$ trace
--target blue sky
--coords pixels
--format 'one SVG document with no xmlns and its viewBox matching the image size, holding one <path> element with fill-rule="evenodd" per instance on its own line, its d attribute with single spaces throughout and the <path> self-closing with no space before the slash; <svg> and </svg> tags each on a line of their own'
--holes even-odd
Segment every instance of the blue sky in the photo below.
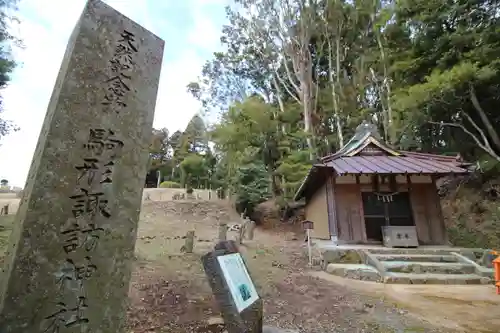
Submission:
<svg viewBox="0 0 500 333">
<path fill-rule="evenodd" d="M 15 58 L 22 63 L 15 71 L 10 85 L 2 93 L 5 111 L 1 116 L 15 122 L 22 129 L 0 140 L 0 179 L 6 178 L 10 181 L 9 185 L 23 187 L 28 171 L 49 100 L 69 36 L 85 4 L 86 0 L 21 0 L 17 15 L 21 23 L 12 27 L 12 32 L 23 40 L 25 49 L 14 49 Z M 205 61 L 211 58 L 213 52 L 221 49 L 219 41 L 222 26 L 225 22 L 225 6 L 228 0 L 104 0 L 110 5 L 165 40 L 165 49 L 155 114 L 154 126 L 158 128 L 165 127 L 172 131 L 184 128 L 189 120 L 200 108 L 199 103 L 186 92 L 186 85 L 197 78 Z"/>
</svg>

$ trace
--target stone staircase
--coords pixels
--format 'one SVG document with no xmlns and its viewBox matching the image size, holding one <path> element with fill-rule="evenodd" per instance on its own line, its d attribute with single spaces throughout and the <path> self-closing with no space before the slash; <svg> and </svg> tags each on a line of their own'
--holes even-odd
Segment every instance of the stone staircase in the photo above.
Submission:
<svg viewBox="0 0 500 333">
<path fill-rule="evenodd" d="M 461 254 L 459 249 L 441 249 L 403 249 L 381 248 L 379 249 L 352 249 L 347 251 L 351 254 L 340 257 L 347 258 L 356 258 L 352 251 L 358 254 L 359 260 L 352 262 L 341 261 L 329 263 L 324 266 L 328 273 L 354 279 L 376 281 L 391 284 L 489 284 L 492 280 L 493 270 L 480 265 L 470 258 L 470 252 Z M 336 257 L 330 254 L 330 258 Z"/>
</svg>

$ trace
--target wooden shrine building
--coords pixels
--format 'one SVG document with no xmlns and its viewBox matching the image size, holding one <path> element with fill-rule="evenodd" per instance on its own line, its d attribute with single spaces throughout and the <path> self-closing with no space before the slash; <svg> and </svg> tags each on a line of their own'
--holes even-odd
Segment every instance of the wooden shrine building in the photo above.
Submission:
<svg viewBox="0 0 500 333">
<path fill-rule="evenodd" d="M 385 244 L 385 232 L 392 227 L 404 227 L 412 231 L 417 245 L 447 245 L 447 239 L 436 182 L 439 177 L 467 173 L 466 165 L 458 157 L 454 157 L 394 150 L 383 142 L 372 124 L 363 122 L 357 129 L 352 139 L 340 150 L 334 154 L 322 158 L 320 163 L 314 164 L 302 183 L 294 198 L 297 201 L 305 198 L 306 204 L 305 209 L 306 219 L 314 222 L 313 238 L 330 239 L 340 244 Z M 399 231 L 393 238 L 401 238 Z"/>
</svg>

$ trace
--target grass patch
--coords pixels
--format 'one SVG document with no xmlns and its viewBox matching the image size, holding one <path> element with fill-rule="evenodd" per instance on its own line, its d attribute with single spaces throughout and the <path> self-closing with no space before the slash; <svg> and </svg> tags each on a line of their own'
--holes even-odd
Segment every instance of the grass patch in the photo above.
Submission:
<svg viewBox="0 0 500 333">
<path fill-rule="evenodd" d="M 11 232 L 13 223 L 15 218 L 15 215 L 3 215 L 5 216 L 0 216 L 0 258 L 3 257 L 5 250 L 8 244 L 9 237 Z"/>
</svg>

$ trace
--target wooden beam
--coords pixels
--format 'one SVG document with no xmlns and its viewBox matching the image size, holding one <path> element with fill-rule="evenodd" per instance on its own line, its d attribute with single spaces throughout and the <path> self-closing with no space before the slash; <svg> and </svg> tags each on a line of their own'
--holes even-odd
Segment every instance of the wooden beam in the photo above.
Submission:
<svg viewBox="0 0 500 333">
<path fill-rule="evenodd" d="M 375 192 L 379 192 L 380 186 L 379 182 L 379 178 L 377 174 L 373 175 L 372 176 L 372 183 L 373 191 Z"/>
<path fill-rule="evenodd" d="M 397 192 L 398 190 L 398 186 L 396 180 L 396 176 L 394 175 L 389 175 L 389 187 L 391 192 Z"/>
</svg>

